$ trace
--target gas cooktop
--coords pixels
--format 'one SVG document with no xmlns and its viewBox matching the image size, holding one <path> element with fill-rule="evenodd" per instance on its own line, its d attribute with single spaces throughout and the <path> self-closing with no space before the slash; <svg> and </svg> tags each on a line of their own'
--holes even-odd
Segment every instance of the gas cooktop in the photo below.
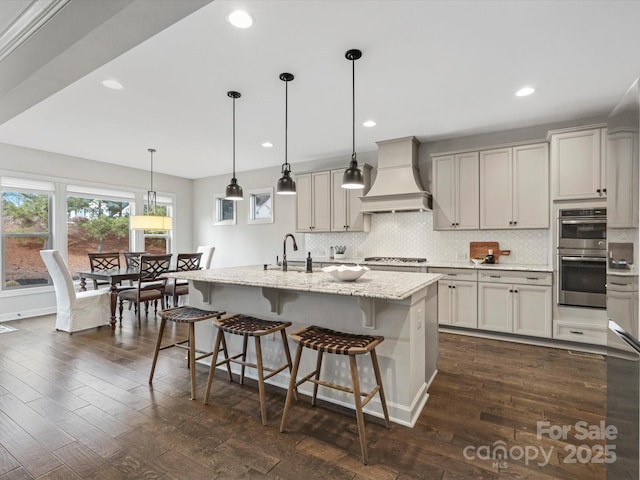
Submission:
<svg viewBox="0 0 640 480">
<path fill-rule="evenodd" d="M 397 257 L 365 257 L 364 261 L 376 262 L 393 263 L 421 263 L 428 262 L 426 258 Z"/>
</svg>

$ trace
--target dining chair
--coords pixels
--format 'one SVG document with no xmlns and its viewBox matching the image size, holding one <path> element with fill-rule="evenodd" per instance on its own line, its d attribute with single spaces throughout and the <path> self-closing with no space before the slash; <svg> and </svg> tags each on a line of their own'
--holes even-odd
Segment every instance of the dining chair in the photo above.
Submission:
<svg viewBox="0 0 640 480">
<path fill-rule="evenodd" d="M 170 296 L 172 300 L 170 304 L 174 307 L 178 307 L 178 297 L 189 294 L 189 283 L 187 280 L 171 279 L 167 284 L 165 291 L 165 299 L 167 303 Z M 186 253 L 178 254 L 175 271 L 177 272 L 186 271 L 199 270 L 200 268 L 201 257 L 204 255 L 201 251 L 197 253 Z"/>
<path fill-rule="evenodd" d="M 40 254 L 54 284 L 56 299 L 56 330 L 70 333 L 110 324 L 109 312 L 110 308 L 110 291 L 105 289 L 80 292 L 76 292 L 74 286 L 72 277 L 67 265 L 58 250 L 41 250 Z"/>
<path fill-rule="evenodd" d="M 145 251 L 138 252 L 134 252 L 128 251 L 130 252 L 124 252 L 123 255 L 125 259 L 125 266 L 128 268 L 140 268 L 140 256 L 144 255 L 149 253 Z"/>
<path fill-rule="evenodd" d="M 162 309 L 165 309 L 165 291 L 167 280 L 166 278 L 161 278 L 161 275 L 169 271 L 172 255 L 168 254 L 152 255 L 140 255 L 140 275 L 138 279 L 136 287 L 131 289 L 122 291 L 118 293 L 119 301 L 119 313 L 120 321 L 122 320 L 123 306 L 124 301 L 129 301 L 135 304 L 137 313 L 138 322 L 140 323 L 141 309 L 141 302 L 145 302 L 145 315 L 148 315 L 148 302 L 154 301 L 154 313 L 157 313 L 157 301 L 160 300 Z"/>
<path fill-rule="evenodd" d="M 102 270 L 120 267 L 120 256 L 119 252 L 97 253 L 90 252 L 88 255 L 90 264 L 90 268 L 92 272 L 96 270 Z M 95 291 L 101 286 L 106 286 L 110 287 L 110 282 L 93 279 L 93 282 Z"/>
<path fill-rule="evenodd" d="M 211 264 L 215 248 L 214 246 L 198 246 L 196 251 L 203 254 L 200 263 L 200 268 L 205 270 L 210 269 Z"/>
</svg>

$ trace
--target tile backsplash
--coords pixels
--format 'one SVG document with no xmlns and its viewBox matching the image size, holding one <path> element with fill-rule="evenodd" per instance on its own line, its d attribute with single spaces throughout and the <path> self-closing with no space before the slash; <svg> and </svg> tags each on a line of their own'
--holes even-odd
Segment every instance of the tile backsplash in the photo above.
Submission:
<svg viewBox="0 0 640 480">
<path fill-rule="evenodd" d="M 433 212 L 423 212 L 392 213 L 372 215 L 371 233 L 323 233 L 305 234 L 305 248 L 311 251 L 313 256 L 321 257 L 328 256 L 330 245 L 347 245 L 347 257 L 380 256 L 425 257 L 431 261 L 463 261 L 469 258 L 469 242 L 474 241 L 498 241 L 502 250 L 511 250 L 511 256 L 500 256 L 500 262 L 507 264 L 546 265 L 550 264 L 549 249 L 551 243 L 550 229 L 511 230 L 434 231 L 432 227 L 433 223 Z"/>
</svg>

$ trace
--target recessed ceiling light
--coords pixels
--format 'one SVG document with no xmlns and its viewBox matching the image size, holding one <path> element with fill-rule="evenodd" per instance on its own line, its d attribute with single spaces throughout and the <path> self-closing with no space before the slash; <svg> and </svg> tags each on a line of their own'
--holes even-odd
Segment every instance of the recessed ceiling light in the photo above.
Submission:
<svg viewBox="0 0 640 480">
<path fill-rule="evenodd" d="M 102 81 L 102 84 L 106 87 L 111 89 L 118 90 L 123 89 L 123 85 L 119 82 L 117 80 L 111 79 L 107 79 Z"/>
<path fill-rule="evenodd" d="M 245 29 L 251 27 L 253 23 L 253 19 L 248 13 L 243 10 L 235 10 L 229 14 L 227 18 L 230 24 L 238 28 Z"/>
<path fill-rule="evenodd" d="M 376 122 L 372 120 L 368 120 L 363 123 L 363 126 L 368 127 L 374 127 L 376 124 Z"/>
<path fill-rule="evenodd" d="M 272 148 L 274 146 L 273 143 L 269 142 L 263 142 L 261 145 L 265 148 Z"/>
<path fill-rule="evenodd" d="M 535 92 L 535 88 L 526 86 L 522 88 L 515 93 L 515 95 L 521 97 L 530 95 L 534 93 Z"/>
</svg>

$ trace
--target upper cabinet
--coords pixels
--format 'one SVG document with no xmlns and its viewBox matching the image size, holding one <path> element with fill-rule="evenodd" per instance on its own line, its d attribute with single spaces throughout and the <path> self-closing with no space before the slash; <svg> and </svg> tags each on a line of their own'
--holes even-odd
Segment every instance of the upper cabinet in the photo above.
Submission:
<svg viewBox="0 0 640 480">
<path fill-rule="evenodd" d="M 296 175 L 296 185 L 297 189 L 296 200 L 297 213 L 296 216 L 296 232 L 326 232 L 330 231 L 330 207 L 331 185 L 331 177 L 329 171 L 323 171 Z"/>
<path fill-rule="evenodd" d="M 479 173 L 478 152 L 469 152 L 467 153 L 447 155 L 433 158 L 433 192 L 434 230 L 479 229 Z"/>
<path fill-rule="evenodd" d="M 549 132 L 551 145 L 552 183 L 552 195 L 554 200 L 572 200 L 602 198 L 607 196 L 606 133 L 606 128 L 589 128 L 587 129 L 578 129 L 558 130 Z"/>
<path fill-rule="evenodd" d="M 607 179 L 608 183 L 607 202 L 607 228 L 633 228 L 638 226 L 638 133 L 633 131 L 609 131 L 607 139 L 607 164 L 608 172 Z"/>
<path fill-rule="evenodd" d="M 479 167 L 480 171 L 480 229 L 516 229 L 549 228 L 549 164 L 547 143 L 534 144 L 480 151 Z"/>
<path fill-rule="evenodd" d="M 341 187 L 344 169 L 300 174 L 296 175 L 296 185 L 297 189 L 296 200 L 296 232 L 369 231 L 370 223 L 370 215 L 360 213 L 361 205 L 360 197 L 364 195 L 370 187 L 371 169 L 370 165 L 365 164 L 361 166 L 365 183 L 364 189 L 345 189 Z"/>
<path fill-rule="evenodd" d="M 342 180 L 345 169 L 331 170 L 331 188 L 332 192 L 331 201 L 331 231 L 340 231 L 361 232 L 370 230 L 370 215 L 361 213 L 361 202 L 360 197 L 364 195 L 368 192 L 370 186 L 371 172 L 371 166 L 364 163 L 361 167 L 365 185 L 364 189 L 348 189 L 342 188 Z"/>
</svg>

